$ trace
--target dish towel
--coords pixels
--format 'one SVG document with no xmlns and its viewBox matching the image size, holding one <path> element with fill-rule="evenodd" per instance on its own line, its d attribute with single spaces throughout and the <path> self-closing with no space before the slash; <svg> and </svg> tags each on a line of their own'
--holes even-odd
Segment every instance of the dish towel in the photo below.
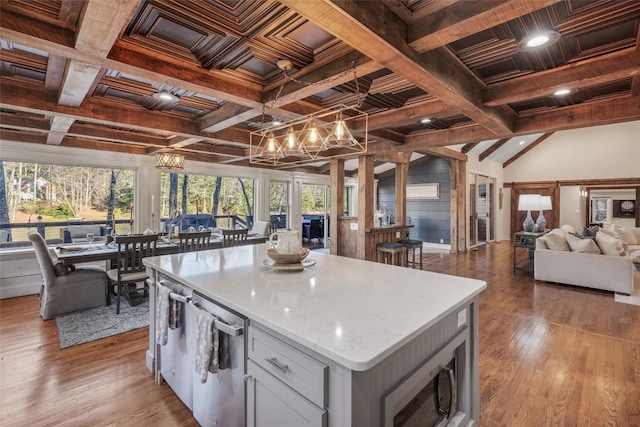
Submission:
<svg viewBox="0 0 640 427">
<path fill-rule="evenodd" d="M 169 304 L 169 313 L 168 324 L 169 328 L 173 330 L 178 329 L 182 327 L 182 322 L 181 315 L 183 303 L 174 299 L 170 299 Z"/>
<path fill-rule="evenodd" d="M 195 372 L 199 375 L 201 383 L 205 383 L 209 372 L 216 373 L 218 370 L 218 359 L 219 337 L 218 331 L 215 325 L 215 317 L 204 310 L 199 310 L 197 315 L 196 336 L 196 349 Z"/>
<path fill-rule="evenodd" d="M 172 289 L 161 285 L 158 290 L 156 306 L 156 343 L 162 345 L 166 345 L 168 338 L 169 304 L 170 299 L 169 295 Z"/>
<path fill-rule="evenodd" d="M 219 342 L 220 340 L 218 355 L 219 361 L 219 365 L 218 367 L 220 370 L 229 369 L 231 368 L 231 363 L 229 346 L 230 338 L 228 334 L 224 333 L 219 333 Z"/>
</svg>

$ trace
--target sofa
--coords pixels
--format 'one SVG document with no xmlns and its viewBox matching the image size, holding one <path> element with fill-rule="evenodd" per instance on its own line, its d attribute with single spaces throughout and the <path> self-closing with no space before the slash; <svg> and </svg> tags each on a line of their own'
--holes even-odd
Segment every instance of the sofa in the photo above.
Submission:
<svg viewBox="0 0 640 427">
<path fill-rule="evenodd" d="M 60 237 L 64 243 L 68 243 L 87 242 L 86 237 L 87 233 L 94 233 L 94 241 L 104 241 L 106 238 L 106 230 L 104 226 L 98 225 L 72 225 L 60 229 Z"/>
<path fill-rule="evenodd" d="M 634 252 L 640 250 L 640 245 L 635 233 L 640 237 L 640 228 L 631 228 L 631 234 L 634 238 L 630 238 L 628 227 L 622 232 L 615 232 L 615 228 L 605 230 L 575 230 L 572 226 L 565 225 L 537 239 L 534 257 L 534 278 L 537 280 L 572 285 L 611 291 L 629 295 L 637 285 L 640 290 L 640 260 L 635 252 L 633 259 L 630 255 Z M 625 235 L 632 244 L 615 236 Z"/>
</svg>

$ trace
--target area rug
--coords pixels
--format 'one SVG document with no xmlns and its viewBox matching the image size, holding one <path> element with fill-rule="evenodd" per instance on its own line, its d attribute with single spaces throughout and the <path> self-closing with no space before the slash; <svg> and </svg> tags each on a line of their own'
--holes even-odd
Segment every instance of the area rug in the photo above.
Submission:
<svg viewBox="0 0 640 427">
<path fill-rule="evenodd" d="M 148 326 L 149 322 L 149 312 L 148 299 L 139 305 L 131 307 L 126 299 L 122 299 L 120 313 L 116 315 L 115 303 L 110 306 L 95 308 L 59 316 L 55 319 L 58 331 L 60 349 L 66 348 Z"/>
<path fill-rule="evenodd" d="M 636 305 L 640 306 L 640 287 L 636 284 L 633 291 L 629 296 L 621 294 L 616 293 L 614 299 L 617 302 L 629 304 Z"/>
</svg>

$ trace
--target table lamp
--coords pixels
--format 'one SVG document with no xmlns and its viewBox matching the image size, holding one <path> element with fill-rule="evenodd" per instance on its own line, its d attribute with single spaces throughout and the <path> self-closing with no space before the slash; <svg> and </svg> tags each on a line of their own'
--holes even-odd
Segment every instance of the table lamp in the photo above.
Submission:
<svg viewBox="0 0 640 427">
<path fill-rule="evenodd" d="M 552 210 L 552 205 L 551 196 L 541 196 L 540 201 L 540 209 L 538 218 L 536 220 L 535 231 L 541 232 L 545 230 L 546 226 L 546 220 L 543 213 L 544 210 Z"/>
<path fill-rule="evenodd" d="M 538 194 L 520 194 L 519 197 L 518 207 L 518 211 L 527 211 L 527 215 L 525 219 L 523 224 L 523 228 L 525 232 L 531 232 L 534 230 L 535 224 L 531 216 L 531 210 L 541 210 L 541 196 Z"/>
</svg>

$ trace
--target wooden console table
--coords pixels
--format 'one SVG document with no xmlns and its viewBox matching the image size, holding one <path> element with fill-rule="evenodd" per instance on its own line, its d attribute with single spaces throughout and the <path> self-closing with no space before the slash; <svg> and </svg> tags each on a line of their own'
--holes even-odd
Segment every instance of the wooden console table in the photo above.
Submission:
<svg viewBox="0 0 640 427">
<path fill-rule="evenodd" d="M 534 269 L 534 258 L 533 253 L 535 250 L 535 240 L 539 237 L 545 235 L 548 231 L 540 232 L 526 232 L 522 231 L 514 234 L 513 243 L 513 266 L 514 276 L 517 269 L 525 270 L 532 273 Z M 524 248 L 528 250 L 528 258 L 526 262 L 519 264 L 517 262 L 516 255 L 517 248 Z"/>
</svg>

